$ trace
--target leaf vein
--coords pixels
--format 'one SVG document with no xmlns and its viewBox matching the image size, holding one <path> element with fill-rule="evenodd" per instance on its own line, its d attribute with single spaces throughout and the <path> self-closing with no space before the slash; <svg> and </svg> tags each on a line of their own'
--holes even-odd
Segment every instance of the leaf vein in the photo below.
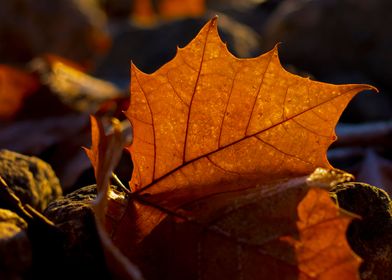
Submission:
<svg viewBox="0 0 392 280">
<path fill-rule="evenodd" d="M 270 55 L 270 57 L 263 74 L 261 77 L 260 83 L 259 83 L 257 91 L 252 107 L 248 121 L 243 135 L 248 136 L 248 131 L 253 114 L 257 100 L 261 90 L 261 88 L 263 84 L 265 76 L 271 63 L 274 53 L 273 51 Z"/>
<path fill-rule="evenodd" d="M 158 178 L 153 182 L 150 183 L 136 191 L 138 193 L 142 192 L 147 189 L 151 187 L 156 183 L 164 179 L 172 174 L 178 170 L 196 161 L 213 154 L 218 152 L 228 147 L 236 144 L 249 138 L 253 137 L 258 134 L 260 134 L 284 123 L 313 109 L 323 105 L 337 98 L 341 97 L 350 92 L 357 89 L 353 88 L 339 95 L 334 96 L 320 103 L 308 108 L 305 110 L 294 115 L 289 117 L 285 120 L 280 121 L 268 127 L 258 131 L 254 133 L 243 137 L 219 148 L 185 162 L 181 165 L 180 165 Z"/>
<path fill-rule="evenodd" d="M 188 138 L 188 133 L 190 117 L 193 102 L 197 89 L 197 87 L 199 83 L 201 72 L 204 60 L 205 52 L 207 44 L 208 38 L 212 25 L 210 24 L 208 29 L 207 32 L 202 52 L 202 54 L 200 62 L 199 70 L 197 73 L 197 75 L 195 83 L 190 102 L 187 116 L 186 129 L 184 138 L 183 151 L 183 164 L 185 163 L 186 159 L 187 142 Z"/>
<path fill-rule="evenodd" d="M 152 123 L 151 123 L 153 134 L 153 145 L 154 149 L 153 164 L 153 169 L 152 174 L 153 174 L 151 182 L 155 180 L 156 159 L 156 137 L 154 120 L 154 116 L 152 112 L 151 106 L 149 102 L 148 98 L 139 80 L 137 73 L 136 72 L 138 71 L 135 71 L 135 77 L 139 86 L 141 90 L 141 91 L 145 97 L 147 104 L 148 107 L 150 112 L 151 118 Z"/>
<path fill-rule="evenodd" d="M 225 110 L 224 112 L 222 121 L 219 134 L 218 141 L 218 148 L 222 147 L 221 146 L 221 139 L 223 128 L 225 122 L 228 106 L 230 102 L 234 86 L 234 85 L 238 72 L 236 71 L 234 76 L 232 80 L 231 88 L 230 89 L 228 98 L 225 106 Z"/>
<path fill-rule="evenodd" d="M 258 140 L 265 144 L 266 145 L 272 148 L 280 153 L 284 154 L 284 155 L 289 157 L 294 158 L 303 162 L 311 165 L 312 163 L 294 155 L 288 153 L 278 148 L 272 144 L 269 143 L 262 139 L 258 137 L 258 135 L 253 136 Z"/>
</svg>

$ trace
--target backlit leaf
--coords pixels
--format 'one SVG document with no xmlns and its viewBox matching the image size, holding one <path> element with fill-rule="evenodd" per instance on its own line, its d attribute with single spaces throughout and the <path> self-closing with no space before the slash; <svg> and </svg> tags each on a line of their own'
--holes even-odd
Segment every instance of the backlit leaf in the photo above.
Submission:
<svg viewBox="0 0 392 280">
<path fill-rule="evenodd" d="M 374 88 L 368 85 L 336 85 L 317 82 L 288 73 L 280 64 L 276 47 L 267 53 L 255 58 L 239 59 L 230 54 L 218 35 L 216 18 L 207 23 L 192 42 L 177 51 L 176 57 L 152 74 L 146 74 L 131 65 L 131 102 L 126 114 L 133 126 L 133 142 L 129 148 L 134 165 L 130 187 L 132 192 L 128 197 L 109 199 L 107 213 L 107 231 L 121 251 L 138 264 L 148 279 L 335 279 L 339 277 L 357 280 L 359 259 L 350 249 L 345 238 L 345 231 L 352 217 L 343 213 L 333 204 L 325 190 L 314 188 L 311 174 L 316 170 L 325 170 L 319 181 L 333 182 L 341 179 L 329 174 L 336 174 L 326 157 L 327 148 L 336 138 L 334 129 L 342 112 L 352 97 L 360 91 Z"/>
<path fill-rule="evenodd" d="M 203 28 L 195 39 L 186 47 L 178 50 L 176 57 L 153 74 L 145 74 L 132 65 L 131 102 L 127 114 L 134 128 L 134 141 L 129 148 L 135 166 L 130 184 L 131 189 L 141 195 L 147 194 L 151 195 L 150 201 L 169 207 L 176 207 L 185 202 L 216 193 L 247 188 L 251 185 L 267 183 L 278 179 L 310 174 L 317 167 L 332 169 L 326 158 L 326 150 L 335 139 L 334 128 L 342 112 L 352 97 L 360 91 L 373 88 L 367 85 L 335 85 L 317 82 L 288 73 L 280 65 L 276 48 L 256 58 L 238 59 L 231 55 L 218 36 L 215 18 Z M 170 200 L 162 199 L 170 194 Z"/>
<path fill-rule="evenodd" d="M 107 136 L 105 132 L 102 123 L 92 115 L 91 119 L 92 145 L 90 149 L 85 148 L 86 153 L 90 160 L 93 167 L 97 183 L 97 190 L 98 194 L 97 198 L 94 202 L 93 208 L 95 212 L 95 218 L 97 230 L 103 247 L 108 267 L 112 274 L 123 279 L 136 280 L 141 278 L 140 273 L 137 268 L 122 255 L 118 248 L 113 245 L 105 229 L 105 216 L 109 189 L 109 180 L 115 167 L 120 159 L 125 140 L 122 135 L 119 120 L 113 120 L 113 132 Z"/>
<path fill-rule="evenodd" d="M 273 194 L 263 194 L 259 188 L 230 194 L 224 194 L 200 201 L 188 206 L 187 211 L 191 212 L 194 218 L 185 220 L 175 216 L 170 216 L 154 229 L 150 235 L 134 248 L 137 263 L 142 269 L 147 279 L 341 279 L 357 279 L 360 259 L 351 252 L 344 233 L 353 216 L 341 212 L 331 200 L 327 191 L 316 188 L 305 188 L 296 186 Z"/>
</svg>

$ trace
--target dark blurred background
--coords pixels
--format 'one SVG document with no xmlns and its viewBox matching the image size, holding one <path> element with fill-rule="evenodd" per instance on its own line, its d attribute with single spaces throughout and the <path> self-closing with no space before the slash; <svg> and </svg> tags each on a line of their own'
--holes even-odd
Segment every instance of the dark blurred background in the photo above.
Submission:
<svg viewBox="0 0 392 280">
<path fill-rule="evenodd" d="M 61 180 L 65 193 L 93 181 L 92 172 L 86 157 L 80 147 L 89 145 L 89 129 L 88 114 L 93 113 L 124 119 L 120 111 L 127 107 L 130 61 L 146 72 L 154 71 L 174 56 L 177 46 L 185 46 L 206 22 L 215 15 L 219 15 L 219 26 L 222 39 L 227 42 L 229 48 L 237 57 L 253 57 L 268 51 L 278 42 L 282 64 L 291 72 L 324 82 L 337 83 L 367 83 L 379 88 L 380 94 L 364 92 L 354 98 L 343 115 L 337 129 L 339 139 L 329 151 L 329 158 L 334 166 L 354 173 L 358 179 L 392 191 L 392 96 L 392 28 L 392 2 L 388 0 L 284 0 L 154 0 L 150 1 L 112 0 L 13 0 L 0 2 L 0 103 L 12 102 L 17 105 L 12 113 L 2 114 L 0 104 L 0 147 L 31 155 L 36 155 L 51 163 Z M 12 76 L 15 81 L 12 86 L 19 89 L 19 99 L 15 101 L 5 90 L 10 72 L 5 67 L 11 67 L 20 71 Z M 130 157 L 125 155 L 118 172 L 124 180 L 130 179 Z M 27 83 L 23 75 L 34 78 L 37 85 L 26 87 L 19 84 Z M 59 61 L 71 68 L 56 68 Z"/>
</svg>

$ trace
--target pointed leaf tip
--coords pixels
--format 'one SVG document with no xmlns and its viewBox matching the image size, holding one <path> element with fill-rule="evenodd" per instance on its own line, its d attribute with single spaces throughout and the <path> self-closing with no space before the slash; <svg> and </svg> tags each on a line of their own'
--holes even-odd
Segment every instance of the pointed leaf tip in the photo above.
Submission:
<svg viewBox="0 0 392 280">
<path fill-rule="evenodd" d="M 365 84 L 367 85 L 363 85 L 367 87 L 365 90 L 370 90 L 376 93 L 379 93 L 379 89 L 371 85 Z"/>
</svg>

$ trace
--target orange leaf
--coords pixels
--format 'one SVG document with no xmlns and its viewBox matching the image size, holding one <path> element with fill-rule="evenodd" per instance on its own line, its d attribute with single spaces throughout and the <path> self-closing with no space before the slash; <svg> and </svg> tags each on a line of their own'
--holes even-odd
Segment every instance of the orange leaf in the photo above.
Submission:
<svg viewBox="0 0 392 280">
<path fill-rule="evenodd" d="M 149 25 L 155 22 L 156 18 L 156 15 L 152 5 L 151 0 L 134 0 L 133 3 L 133 15 L 134 19 L 140 23 L 140 24 Z"/>
<path fill-rule="evenodd" d="M 298 214 L 297 227 L 299 234 L 299 242 L 293 238 L 298 266 L 300 273 L 314 278 L 325 279 L 359 279 L 358 270 L 361 259 L 352 252 L 346 238 L 346 231 L 349 224 L 354 216 L 341 210 L 332 202 L 328 192 L 315 188 L 309 190 L 304 198 L 297 207 Z"/>
<path fill-rule="evenodd" d="M 125 140 L 122 135 L 119 122 L 113 119 L 113 133 L 106 136 L 102 123 L 93 116 L 91 116 L 92 147 L 89 149 L 85 148 L 85 151 L 90 160 L 93 167 L 97 183 L 97 188 L 98 196 L 94 203 L 93 208 L 95 212 L 95 217 L 97 229 L 104 251 L 108 267 L 114 275 L 123 279 L 127 279 L 134 280 L 141 279 L 140 273 L 137 268 L 122 255 L 118 248 L 113 245 L 104 227 L 104 219 L 106 210 L 107 200 L 109 189 L 109 180 L 115 167 L 120 159 Z"/>
<path fill-rule="evenodd" d="M 100 211 L 105 211 L 106 205 L 107 195 L 109 188 L 109 181 L 112 175 L 114 169 L 120 160 L 123 148 L 126 142 L 125 138 L 122 134 L 120 122 L 116 119 L 112 119 L 112 125 L 113 133 L 106 135 L 102 124 L 96 117 L 92 116 L 90 117 L 91 123 L 92 145 L 91 149 L 85 148 L 84 149 L 93 167 L 97 185 L 98 199 L 97 197 L 96 206 L 98 219 L 103 220 L 104 213 Z"/>
<path fill-rule="evenodd" d="M 121 90 L 111 83 L 94 77 L 87 74 L 82 66 L 71 60 L 52 54 L 46 54 L 41 57 L 35 59 L 32 64 L 34 69 L 39 73 L 43 83 L 49 86 L 51 91 L 61 99 L 67 105 L 74 109 L 85 112 L 95 112 L 102 102 L 123 96 Z"/>
<path fill-rule="evenodd" d="M 186 47 L 178 50 L 176 57 L 153 74 L 145 74 L 132 65 L 131 100 L 130 107 L 126 113 L 133 126 L 135 139 L 129 149 L 135 166 L 130 184 L 131 189 L 141 195 L 145 194 L 154 195 L 150 200 L 168 207 L 176 207 L 185 202 L 216 193 L 247 188 L 251 185 L 266 183 L 279 179 L 309 174 L 317 167 L 331 168 L 326 157 L 326 150 L 336 138 L 334 128 L 342 112 L 352 97 L 360 91 L 374 88 L 367 85 L 335 85 L 312 81 L 286 72 L 280 65 L 276 48 L 266 54 L 250 59 L 238 59 L 232 56 L 219 38 L 216 26 L 216 18 L 207 23 L 194 40 Z M 169 195 L 171 200 L 162 199 Z"/>
<path fill-rule="evenodd" d="M 134 138 L 130 150 L 134 165 L 130 186 L 132 191 L 129 200 L 109 200 L 107 214 L 109 222 L 107 228 L 115 244 L 129 257 L 140 265 L 148 277 L 162 279 L 221 279 L 226 278 L 243 279 L 273 279 L 314 278 L 331 279 L 338 274 L 350 279 L 357 279 L 358 258 L 350 251 L 344 236 L 350 218 L 339 212 L 329 199 L 327 193 L 318 189 L 307 191 L 305 179 L 317 168 L 324 168 L 327 174 L 333 170 L 326 158 L 327 147 L 336 139 L 334 128 L 342 112 L 353 96 L 362 90 L 376 89 L 368 85 L 334 85 L 314 81 L 288 73 L 280 65 L 276 48 L 266 54 L 250 59 L 239 59 L 232 56 L 219 38 L 215 18 L 206 24 L 194 40 L 184 48 L 179 49 L 175 58 L 152 74 L 145 74 L 132 65 L 131 102 L 126 114 L 133 126 Z"/>
<path fill-rule="evenodd" d="M 8 120 L 13 118 L 21 108 L 23 104 L 25 98 L 38 90 L 39 84 L 38 80 L 33 76 L 21 70 L 11 67 L 3 65 L 0 65 L 0 120 Z"/>
<path fill-rule="evenodd" d="M 148 279 L 295 279 L 358 279 L 358 269 L 361 259 L 352 253 L 345 237 L 345 231 L 353 216 L 341 212 L 331 200 L 327 191 L 316 188 L 306 188 L 294 187 L 277 193 L 260 195 L 259 188 L 234 194 L 224 194 L 202 200 L 188 206 L 186 211 L 190 211 L 198 218 L 183 220 L 171 215 L 152 231 L 150 235 L 137 246 L 131 254 Z M 210 205 L 219 205 L 212 210 Z"/>
<path fill-rule="evenodd" d="M 143 25 L 150 25 L 156 21 L 160 17 L 165 19 L 169 19 L 185 17 L 195 17 L 202 16 L 205 11 L 205 0 L 159 0 L 157 3 L 157 7 L 158 13 L 155 12 L 151 0 L 134 0 L 133 5 L 133 12 L 132 16 L 137 22 Z"/>
<path fill-rule="evenodd" d="M 183 17 L 190 16 L 195 17 L 203 15 L 205 11 L 205 0 L 160 0 L 158 8 L 161 16 L 165 18 L 170 18 Z"/>
</svg>

